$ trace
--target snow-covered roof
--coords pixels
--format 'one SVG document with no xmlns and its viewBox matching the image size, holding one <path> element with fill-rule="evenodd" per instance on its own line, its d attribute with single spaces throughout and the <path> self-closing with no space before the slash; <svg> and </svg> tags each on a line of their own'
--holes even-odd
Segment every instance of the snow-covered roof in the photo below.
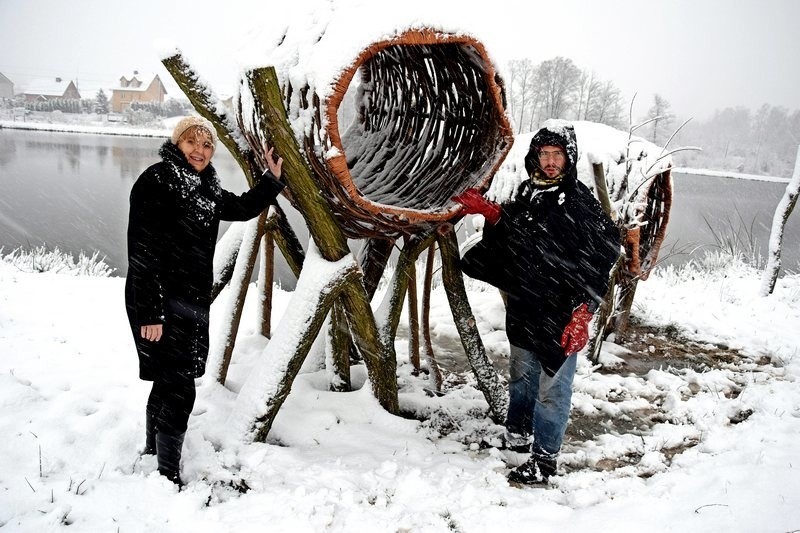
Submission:
<svg viewBox="0 0 800 533">
<path fill-rule="evenodd" d="M 21 92 L 24 94 L 39 95 L 57 97 L 63 96 L 72 81 L 72 80 L 60 78 L 38 78 L 28 84 Z"/>
<path fill-rule="evenodd" d="M 122 90 L 135 92 L 139 91 L 143 92 L 147 90 L 157 76 L 155 73 L 149 72 L 134 71 L 123 75 L 112 85 L 112 90 Z M 135 79 L 142 83 L 139 87 L 131 86 L 123 86 L 122 81 L 122 77 L 129 82 Z"/>
</svg>

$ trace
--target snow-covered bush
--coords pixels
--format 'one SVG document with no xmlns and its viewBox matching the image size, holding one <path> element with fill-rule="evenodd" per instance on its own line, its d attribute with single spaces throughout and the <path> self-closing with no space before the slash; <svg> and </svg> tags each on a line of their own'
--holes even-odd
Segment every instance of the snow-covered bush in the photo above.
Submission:
<svg viewBox="0 0 800 533">
<path fill-rule="evenodd" d="M 108 277 L 114 272 L 113 268 L 109 267 L 96 250 L 90 257 L 81 251 L 76 262 L 72 253 L 62 251 L 57 247 L 51 251 L 42 245 L 28 251 L 18 248 L 5 255 L 0 247 L 0 262 L 9 265 L 26 272 L 43 272 L 62 273 L 72 275 L 103 277 Z"/>
</svg>

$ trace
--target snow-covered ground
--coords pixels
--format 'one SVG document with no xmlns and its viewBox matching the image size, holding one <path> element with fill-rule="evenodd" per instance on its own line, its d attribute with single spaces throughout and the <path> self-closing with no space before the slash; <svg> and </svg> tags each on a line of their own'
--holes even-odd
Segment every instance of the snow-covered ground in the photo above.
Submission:
<svg viewBox="0 0 800 533">
<path fill-rule="evenodd" d="M 485 419 L 486 403 L 472 384 L 452 380 L 443 398 L 426 395 L 428 380 L 410 375 L 405 338 L 397 338 L 402 408 L 424 420 L 391 416 L 381 409 L 371 395 L 363 367 L 353 367 L 354 392 L 328 393 L 325 371 L 301 372 L 265 444 L 242 443 L 226 425 L 237 391 L 269 341 L 255 334 L 253 299 L 248 301 L 229 379 L 230 390 L 202 379 L 184 448 L 183 471 L 188 487 L 182 492 L 155 471 L 154 458 L 140 459 L 147 384 L 137 379 L 137 362 L 125 315 L 122 278 L 27 272 L 0 260 L 0 527 L 10 531 L 466 531 L 791 531 L 800 528 L 800 390 L 800 275 L 781 277 L 773 296 L 759 298 L 759 273 L 737 262 L 726 261 L 658 271 L 639 287 L 633 315 L 642 323 L 677 332 L 711 352 L 723 345 L 737 358 L 704 370 L 662 368 L 635 375 L 624 369 L 602 374 L 582 357 L 576 379 L 573 413 L 576 420 L 609 419 L 605 432 L 565 443 L 560 474 L 549 488 L 515 488 L 506 483 L 507 461 L 516 459 L 484 444 L 495 441 L 502 429 Z M 496 291 L 470 281 L 468 293 L 490 354 L 506 353 L 502 306 Z M 459 345 L 441 286 L 434 291 L 432 315 L 435 346 Z M 212 310 L 212 334 L 220 330 L 220 314 L 228 294 L 223 292 Z M 278 324 L 291 294 L 277 290 L 274 326 Z M 622 432 L 625 419 L 650 415 L 651 425 Z M 612 363 L 625 349 L 607 342 L 602 358 Z"/>
<path fill-rule="evenodd" d="M 678 173 L 725 178 L 772 182 L 779 183 L 789 183 L 790 178 L 786 177 L 782 177 L 742 173 L 730 171 L 715 170 L 704 168 L 675 167 L 672 172 Z"/>
</svg>

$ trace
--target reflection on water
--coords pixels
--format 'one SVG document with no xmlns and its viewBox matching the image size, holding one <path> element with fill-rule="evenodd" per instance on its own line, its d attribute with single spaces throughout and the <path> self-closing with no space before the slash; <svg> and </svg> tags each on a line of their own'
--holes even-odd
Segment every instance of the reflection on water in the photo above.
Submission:
<svg viewBox="0 0 800 533">
<path fill-rule="evenodd" d="M 158 150 L 165 139 L 13 130 L 0 130 L 0 246 L 8 251 L 19 246 L 28 248 L 43 244 L 74 253 L 98 250 L 120 276 L 126 273 L 126 236 L 129 192 L 134 182 L 144 169 L 158 161 Z M 222 148 L 214 157 L 214 164 L 226 189 L 239 193 L 247 189 L 244 176 L 229 153 Z"/>
<path fill-rule="evenodd" d="M 18 246 L 29 248 L 43 244 L 74 253 L 100 251 L 119 276 L 126 273 L 126 235 L 129 192 L 135 180 L 145 168 L 159 160 L 157 152 L 164 139 L 12 130 L 0 130 L 0 246 L 8 251 Z M 784 184 L 681 175 L 675 177 L 675 195 L 667 236 L 661 257 L 669 264 L 687 261 L 688 255 L 670 255 L 670 251 L 700 247 L 693 256 L 714 247 L 715 240 L 706 220 L 719 232 L 737 228 L 740 218 L 757 242 L 760 254 L 765 255 L 774 211 L 785 189 Z M 248 187 L 236 163 L 227 151 L 221 147 L 213 160 L 225 189 L 240 193 Z M 782 261 L 786 268 L 797 270 L 800 263 L 800 214 L 789 218 L 785 235 Z M 287 287 L 293 287 L 293 278 L 278 253 L 276 271 L 282 284 Z M 294 227 L 303 242 L 308 239 L 300 216 L 284 204 Z"/>
</svg>

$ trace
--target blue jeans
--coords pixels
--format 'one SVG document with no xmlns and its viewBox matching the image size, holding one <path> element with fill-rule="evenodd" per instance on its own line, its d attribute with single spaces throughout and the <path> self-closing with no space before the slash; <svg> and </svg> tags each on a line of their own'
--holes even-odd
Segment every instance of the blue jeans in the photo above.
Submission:
<svg viewBox="0 0 800 533">
<path fill-rule="evenodd" d="M 567 358 L 555 376 L 551 377 L 542 371 L 541 365 L 533 352 L 511 345 L 510 350 L 510 372 L 509 391 L 510 401 L 506 424 L 507 429 L 511 432 L 527 436 L 533 434 L 533 444 L 532 451 L 552 455 L 557 454 L 561 446 L 568 422 L 570 411 L 573 379 L 576 371 L 577 355 L 573 354 Z"/>
</svg>

